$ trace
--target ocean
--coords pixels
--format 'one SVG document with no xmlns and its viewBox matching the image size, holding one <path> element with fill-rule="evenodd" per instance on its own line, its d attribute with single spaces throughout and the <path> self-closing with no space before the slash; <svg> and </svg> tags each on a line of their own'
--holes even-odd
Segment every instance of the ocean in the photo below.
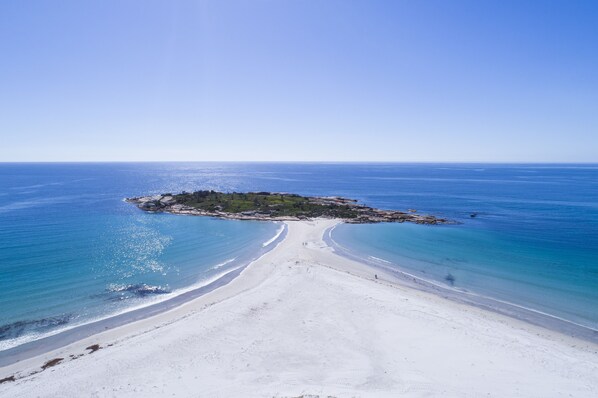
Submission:
<svg viewBox="0 0 598 398">
<path fill-rule="evenodd" d="M 373 207 L 402 210 L 410 209 L 455 220 L 457 224 L 433 226 L 402 224 L 339 225 L 332 232 L 332 239 L 356 256 L 417 276 L 455 291 L 483 296 L 589 328 L 598 329 L 598 165 L 516 164 L 250 163 L 44 163 L 22 164 L 0 163 L 0 352 L 70 328 L 171 298 L 203 285 L 259 255 L 281 232 L 281 224 L 145 213 L 122 201 L 125 197 L 203 189 L 226 191 L 274 191 L 323 196 L 347 196 Z"/>
</svg>

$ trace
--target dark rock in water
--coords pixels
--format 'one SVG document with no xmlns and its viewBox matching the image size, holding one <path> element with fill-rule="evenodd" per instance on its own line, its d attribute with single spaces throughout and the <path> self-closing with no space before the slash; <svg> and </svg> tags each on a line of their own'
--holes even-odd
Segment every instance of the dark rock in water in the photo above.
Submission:
<svg viewBox="0 0 598 398">
<path fill-rule="evenodd" d="M 107 291 L 118 293 L 129 293 L 137 297 L 144 297 L 149 295 L 160 294 L 166 294 L 171 292 L 171 290 L 167 288 L 160 286 L 156 286 L 144 284 L 130 284 L 128 285 L 118 285 L 110 287 Z"/>
<path fill-rule="evenodd" d="M 0 326 L 0 340 L 15 338 L 19 337 L 29 332 L 42 332 L 50 329 L 54 327 L 63 325 L 68 323 L 72 316 L 71 314 L 68 314 L 59 316 L 46 318 L 35 320 L 27 320 L 14 322 L 10 324 Z"/>
<path fill-rule="evenodd" d="M 454 285 L 455 281 L 455 277 L 450 273 L 449 272 L 445 279 L 452 287 Z"/>
</svg>

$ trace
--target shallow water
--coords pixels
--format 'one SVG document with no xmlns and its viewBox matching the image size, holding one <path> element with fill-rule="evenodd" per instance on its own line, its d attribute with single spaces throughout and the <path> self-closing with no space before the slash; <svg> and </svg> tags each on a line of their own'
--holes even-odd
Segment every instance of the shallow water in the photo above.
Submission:
<svg viewBox="0 0 598 398">
<path fill-rule="evenodd" d="M 334 239 L 365 257 L 374 256 L 444 284 L 523 305 L 593 327 L 598 327 L 598 165 L 374 164 L 111 163 L 107 164 L 0 164 L 0 349 L 44 335 L 59 329 L 168 297 L 223 272 L 262 248 L 280 230 L 277 224 L 143 213 L 121 199 L 128 196 L 207 189 L 227 191 L 281 191 L 312 195 L 340 195 L 354 198 L 372 206 L 391 209 L 412 209 L 458 220 L 461 224 L 449 226 L 423 226 L 407 224 L 342 225 L 334 230 Z"/>
<path fill-rule="evenodd" d="M 0 211 L 0 348 L 6 348 L 34 339 L 63 328 L 84 323 L 137 306 L 165 299 L 191 286 L 200 284 L 227 270 L 245 257 L 262 249 L 262 245 L 274 236 L 279 227 L 273 223 L 229 221 L 198 217 L 188 217 L 145 213 L 122 201 L 125 196 L 167 190 L 170 178 L 156 179 L 154 173 L 108 165 L 1 165 L 0 169 L 3 200 Z"/>
</svg>

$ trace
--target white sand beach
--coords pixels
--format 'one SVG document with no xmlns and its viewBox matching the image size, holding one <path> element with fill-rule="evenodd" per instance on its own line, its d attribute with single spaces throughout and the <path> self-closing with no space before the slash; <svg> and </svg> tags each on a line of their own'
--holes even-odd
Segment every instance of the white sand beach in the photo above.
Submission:
<svg viewBox="0 0 598 398">
<path fill-rule="evenodd" d="M 289 397 L 310 396 L 329 397 L 598 397 L 598 349 L 596 345 L 474 307 L 454 302 L 397 284 L 392 276 L 337 255 L 322 240 L 323 232 L 337 222 L 332 220 L 288 222 L 288 235 L 277 247 L 250 265 L 231 283 L 168 312 L 96 335 L 58 350 L 0 369 L 0 379 L 14 375 L 17 380 L 1 383 L 0 397 Z M 42 365 L 55 358 L 65 358 L 59 363 L 40 372 Z M 102 348 L 92 353 L 84 348 L 95 344 Z"/>
</svg>

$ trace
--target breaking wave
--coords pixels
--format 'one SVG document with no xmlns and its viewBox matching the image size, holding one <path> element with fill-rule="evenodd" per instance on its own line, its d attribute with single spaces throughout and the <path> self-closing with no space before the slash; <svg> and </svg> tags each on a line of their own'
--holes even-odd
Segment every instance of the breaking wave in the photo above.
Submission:
<svg viewBox="0 0 598 398">
<path fill-rule="evenodd" d="M 281 225 L 279 229 L 277 231 L 274 237 L 270 239 L 262 244 L 262 247 L 265 247 L 269 245 L 278 239 L 279 236 L 283 233 L 284 229 L 284 225 Z"/>
<path fill-rule="evenodd" d="M 228 259 L 223 262 L 222 262 L 211 267 L 212 270 L 218 269 L 236 260 L 236 256 L 235 258 Z"/>
</svg>

